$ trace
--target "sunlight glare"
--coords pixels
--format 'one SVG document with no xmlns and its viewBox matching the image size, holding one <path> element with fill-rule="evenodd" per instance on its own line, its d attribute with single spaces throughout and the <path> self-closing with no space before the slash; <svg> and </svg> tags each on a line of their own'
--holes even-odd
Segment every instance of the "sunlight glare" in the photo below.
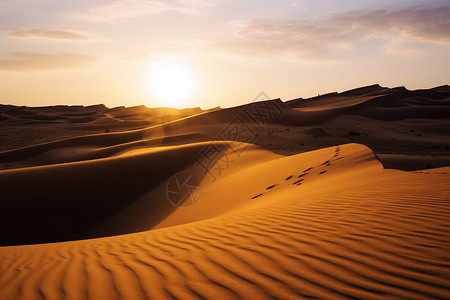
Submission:
<svg viewBox="0 0 450 300">
<path fill-rule="evenodd" d="M 174 63 L 165 63 L 154 67 L 151 71 L 151 74 L 149 83 L 149 87 L 151 94 L 160 106 L 184 108 L 188 101 L 193 95 L 195 86 L 193 74 L 186 66 Z"/>
</svg>

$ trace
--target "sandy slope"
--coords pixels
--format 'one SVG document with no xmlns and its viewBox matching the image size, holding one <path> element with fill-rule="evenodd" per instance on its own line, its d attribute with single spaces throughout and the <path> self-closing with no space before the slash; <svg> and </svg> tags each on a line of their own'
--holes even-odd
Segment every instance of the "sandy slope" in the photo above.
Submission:
<svg viewBox="0 0 450 300">
<path fill-rule="evenodd" d="M 448 225 L 450 214 L 450 167 L 417 172 L 384 170 L 369 149 L 357 144 L 348 144 L 288 157 L 283 157 L 255 147 L 249 148 L 214 180 L 207 176 L 201 181 L 202 194 L 194 206 L 176 208 L 157 226 L 161 229 L 104 238 L 51 244 L 5 247 L 0 247 L 0 299 L 6 299 L 209 299 L 264 299 L 325 298 L 329 299 L 450 298 L 450 231 Z M 110 226 L 127 218 L 126 214 L 110 220 Z M 158 201 L 164 206 L 168 198 L 161 197 Z M 192 166 L 184 170 L 192 172 Z"/>
</svg>

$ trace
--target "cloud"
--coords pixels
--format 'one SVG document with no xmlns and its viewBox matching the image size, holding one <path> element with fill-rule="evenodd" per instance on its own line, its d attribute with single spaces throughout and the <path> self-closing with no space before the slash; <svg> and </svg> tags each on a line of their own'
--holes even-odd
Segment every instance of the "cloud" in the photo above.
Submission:
<svg viewBox="0 0 450 300">
<path fill-rule="evenodd" d="M 312 61 L 331 59 L 341 51 L 354 50 L 358 48 L 358 42 L 370 39 L 381 38 L 392 44 L 413 44 L 418 42 L 437 43 L 450 43 L 450 5 L 429 9 L 406 9 L 393 11 L 381 10 L 362 12 L 350 12 L 336 16 L 322 19 L 294 20 L 266 20 L 262 19 L 256 20 L 233 22 L 234 36 L 227 39 L 221 38 L 211 42 L 206 46 L 211 50 L 228 51 L 243 55 L 260 56 L 282 56 L 297 60 Z"/>
<path fill-rule="evenodd" d="M 450 5 L 428 9 L 407 9 L 394 11 L 382 10 L 372 11 L 365 13 L 358 13 L 356 12 L 352 15 L 337 17 L 329 20 L 336 26 L 350 28 L 355 31 L 359 31 L 369 36 L 388 38 L 394 38 L 398 37 L 411 39 L 428 42 L 450 43 Z"/>
<path fill-rule="evenodd" d="M 88 40 L 93 39 L 93 37 L 84 32 L 76 31 L 65 30 L 49 29 L 36 29 L 18 28 L 13 29 L 9 29 L 4 31 L 7 37 L 12 38 L 35 39 L 52 39 L 59 40 L 80 41 L 84 41 Z"/>
<path fill-rule="evenodd" d="M 69 69 L 88 67 L 98 60 L 96 57 L 91 56 L 67 53 L 50 54 L 40 53 L 9 53 L 13 57 L 10 59 L 0 59 L 0 70 L 9 71 L 29 71 L 46 70 Z"/>
<path fill-rule="evenodd" d="M 221 45 L 226 48 L 228 47 L 252 55 L 267 55 L 271 56 L 277 53 L 288 57 L 297 58 L 303 58 L 307 60 L 324 60 L 327 56 L 328 48 L 332 46 L 338 48 L 346 48 L 350 47 L 350 43 L 354 38 L 352 33 L 342 29 L 331 26 L 325 26 L 322 22 L 302 20 L 272 21 L 271 20 L 252 20 L 248 22 L 237 22 L 233 25 L 237 28 L 235 32 L 235 39 Z"/>
<path fill-rule="evenodd" d="M 210 0 L 119 0 L 109 4 L 103 5 L 92 8 L 88 12 L 75 16 L 78 18 L 91 21 L 104 22 L 114 22 L 122 19 L 139 17 L 156 14 L 169 11 L 174 11 L 182 13 L 197 13 L 202 8 L 210 4 Z"/>
</svg>

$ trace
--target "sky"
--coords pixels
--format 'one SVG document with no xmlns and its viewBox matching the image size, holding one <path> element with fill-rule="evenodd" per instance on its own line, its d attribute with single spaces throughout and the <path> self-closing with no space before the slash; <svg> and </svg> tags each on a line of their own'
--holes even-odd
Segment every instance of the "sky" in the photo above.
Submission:
<svg viewBox="0 0 450 300">
<path fill-rule="evenodd" d="M 103 103 L 109 107 L 144 105 L 148 107 L 228 107 L 251 102 L 263 92 L 270 98 L 292 99 L 345 90 L 376 83 L 389 87 L 404 86 L 410 89 L 429 88 L 450 83 L 450 1 L 435 0 L 367 0 L 271 0 L 91 0 L 87 1 L 53 0 L 0 0 L 0 103 L 33 106 L 60 105 L 87 105 Z"/>
</svg>

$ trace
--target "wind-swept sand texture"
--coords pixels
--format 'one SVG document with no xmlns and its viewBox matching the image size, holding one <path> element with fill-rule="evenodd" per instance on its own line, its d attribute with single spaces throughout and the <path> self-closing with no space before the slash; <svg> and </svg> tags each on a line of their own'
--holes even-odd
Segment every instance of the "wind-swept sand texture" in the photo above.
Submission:
<svg viewBox="0 0 450 300">
<path fill-rule="evenodd" d="M 450 90 L 447 85 L 428 90 L 409 91 L 403 88 L 388 89 L 375 85 L 345 92 L 289 101 L 271 100 L 235 107 L 165 119 L 150 127 L 128 131 L 86 135 L 0 152 L 0 300 L 29 299 L 310 299 L 450 299 L 450 199 L 449 134 Z M 126 109 L 96 106 L 78 109 L 97 111 L 93 120 L 85 120 L 77 125 L 113 124 L 105 121 L 105 113 L 126 119 Z M 39 124 L 56 125 L 48 117 L 56 111 L 77 115 L 75 108 L 19 108 L 21 116 L 43 110 L 47 118 Z M 7 128 L 14 108 L 0 108 L 9 111 L 8 116 L 1 112 L 0 125 Z M 392 166 L 412 170 L 407 172 L 388 168 Z"/>
<path fill-rule="evenodd" d="M 132 234 L 88 240 L 60 243 L 0 248 L 0 299 L 195 299 L 209 298 L 222 299 L 272 299 L 314 298 L 343 299 L 349 298 L 368 299 L 380 299 L 388 297 L 410 299 L 450 297 L 450 231 L 448 225 L 450 214 L 450 167 L 422 172 L 407 172 L 392 170 L 384 170 L 368 148 L 354 143 L 288 157 L 281 157 L 260 149 L 249 149 L 246 157 L 232 165 L 225 173 L 214 181 L 205 179 L 202 183 L 203 193 L 196 205 L 174 210 L 159 226 L 180 224 L 175 226 Z M 228 209 L 216 212 L 216 217 L 208 216 L 208 211 L 220 204 Z M 253 195 L 262 193 L 260 197 L 252 199 Z M 247 166 L 254 157 L 253 166 Z"/>
</svg>

